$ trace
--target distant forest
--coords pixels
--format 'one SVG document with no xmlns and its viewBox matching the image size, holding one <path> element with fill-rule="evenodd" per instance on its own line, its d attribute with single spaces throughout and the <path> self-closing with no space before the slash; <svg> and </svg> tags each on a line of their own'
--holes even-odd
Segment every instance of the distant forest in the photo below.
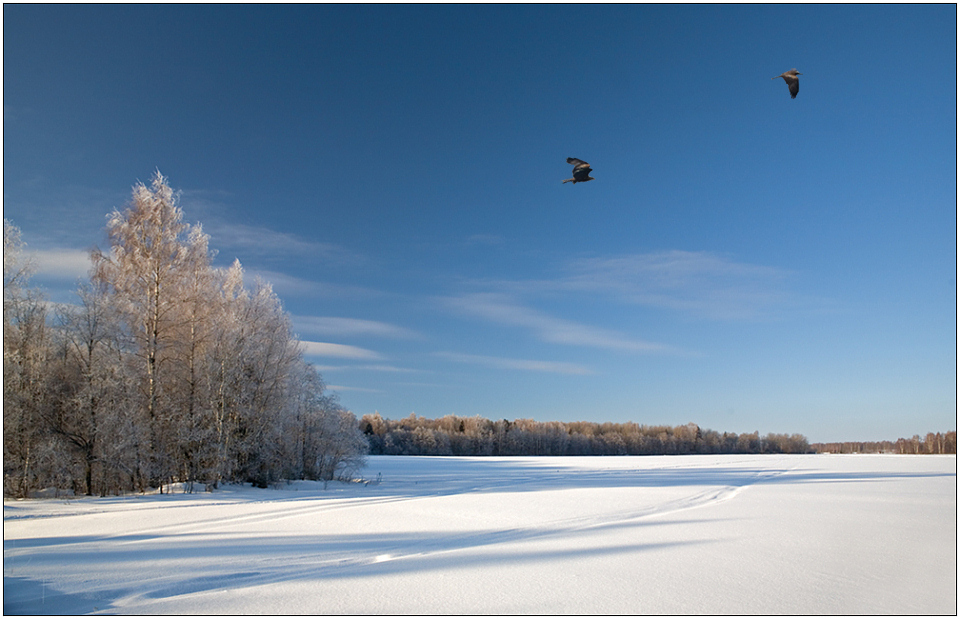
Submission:
<svg viewBox="0 0 960 619">
<path fill-rule="evenodd" d="M 704 429 L 694 423 L 679 426 L 641 425 L 636 423 L 556 422 L 539 422 L 529 419 L 491 421 L 480 416 L 466 417 L 450 415 L 437 419 L 428 419 L 414 414 L 399 420 L 384 419 L 377 413 L 360 417 L 360 429 L 368 439 L 371 455 L 538 456 L 589 455 L 635 455 L 805 453 L 885 453 L 918 454 L 956 453 L 956 431 L 928 434 L 925 439 L 915 436 L 911 439 L 877 442 L 811 443 L 802 434 L 770 434 L 762 436 L 757 432 L 740 434 Z"/>
<path fill-rule="evenodd" d="M 895 441 L 849 442 L 815 443 L 810 446 L 818 453 L 884 453 L 907 454 L 957 454 L 957 431 L 949 431 L 944 433 L 929 433 L 922 439 L 918 434 L 909 439 L 900 438 Z"/>
<path fill-rule="evenodd" d="M 814 452 L 804 435 L 768 434 L 762 437 L 758 432 L 739 434 L 703 429 L 694 423 L 674 427 L 662 425 L 647 426 L 634 423 L 558 422 L 540 422 L 528 419 L 494 421 L 480 417 L 460 417 L 452 414 L 435 420 L 412 415 L 400 420 L 383 419 L 378 413 L 364 415 L 360 421 L 360 429 L 367 437 L 372 455 L 500 455 L 523 456 L 606 455 L 626 455 L 809 453 Z"/>
</svg>

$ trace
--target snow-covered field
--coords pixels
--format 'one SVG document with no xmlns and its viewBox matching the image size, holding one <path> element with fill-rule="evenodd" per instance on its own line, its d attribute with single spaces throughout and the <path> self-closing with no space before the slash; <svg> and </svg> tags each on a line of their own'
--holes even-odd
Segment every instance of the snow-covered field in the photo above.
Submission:
<svg viewBox="0 0 960 619">
<path fill-rule="evenodd" d="M 955 456 L 721 456 L 528 458 L 457 458 L 371 457 L 363 474 L 370 484 L 295 483 L 276 490 L 234 486 L 208 493 L 4 502 L 4 613 L 319 614 L 516 614 L 668 614 L 955 614 L 957 610 L 957 485 Z"/>
</svg>

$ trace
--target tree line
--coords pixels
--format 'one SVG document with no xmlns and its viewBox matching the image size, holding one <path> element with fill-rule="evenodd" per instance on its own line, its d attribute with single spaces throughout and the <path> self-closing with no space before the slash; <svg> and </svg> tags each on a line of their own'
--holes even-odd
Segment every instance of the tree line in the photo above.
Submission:
<svg viewBox="0 0 960 619">
<path fill-rule="evenodd" d="M 212 267 L 213 254 L 200 225 L 185 225 L 177 194 L 158 171 L 150 186 L 136 184 L 129 207 L 108 216 L 109 251 L 92 251 L 91 277 L 79 286 L 77 304 L 51 306 L 28 284 L 31 271 L 17 227 L 4 219 L 3 380 L 4 494 L 21 497 L 44 487 L 70 488 L 79 493 L 102 495 L 159 488 L 175 482 L 216 484 L 243 481 L 264 485 L 278 479 L 328 479 L 349 474 L 360 466 L 368 446 L 355 417 L 327 392 L 321 375 L 304 359 L 289 318 L 269 284 L 259 281 L 248 288 L 239 261 L 227 269 Z"/>
<path fill-rule="evenodd" d="M 542 422 L 526 419 L 492 421 L 479 416 L 465 417 L 450 415 L 437 419 L 428 419 L 414 414 L 399 420 L 384 419 L 379 413 L 363 415 L 360 420 L 360 428 L 370 444 L 370 453 L 375 455 L 532 456 L 597 455 L 628 455 L 810 453 L 811 448 L 806 438 L 799 434 L 769 434 L 762 436 L 757 432 L 740 434 L 703 429 L 694 423 L 674 427 L 663 425 L 641 425 L 634 423 L 558 422 Z"/>
<path fill-rule="evenodd" d="M 815 443 L 810 446 L 818 453 L 841 453 L 845 454 L 860 453 L 881 453 L 904 454 L 957 454 L 957 432 L 952 430 L 947 432 L 927 433 L 924 439 L 915 434 L 911 439 L 899 438 L 895 441 L 874 441 L 860 442 L 854 441 L 822 443 Z"/>
</svg>

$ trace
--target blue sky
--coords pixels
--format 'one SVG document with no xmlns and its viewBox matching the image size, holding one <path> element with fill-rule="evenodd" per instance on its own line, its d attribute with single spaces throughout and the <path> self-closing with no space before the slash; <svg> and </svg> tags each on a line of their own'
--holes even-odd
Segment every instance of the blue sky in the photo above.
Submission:
<svg viewBox="0 0 960 619">
<path fill-rule="evenodd" d="M 105 215 L 129 202 L 131 186 L 160 170 L 179 191 L 186 220 L 202 223 L 223 266 L 239 258 L 249 276 L 270 280 L 328 385 L 354 413 L 398 418 L 411 414 L 682 424 L 692 421 L 719 431 L 801 432 L 813 441 L 888 439 L 956 428 L 957 384 L 957 14 L 955 5 L 124 5 L 6 5 L 4 16 L 4 216 L 19 227 L 41 270 L 34 279 L 54 301 L 70 301 L 89 247 L 105 245 Z M 591 162 L 595 182 L 571 185 L 568 155 Z M 775 76 L 795 66 L 802 74 L 796 100 Z"/>
</svg>

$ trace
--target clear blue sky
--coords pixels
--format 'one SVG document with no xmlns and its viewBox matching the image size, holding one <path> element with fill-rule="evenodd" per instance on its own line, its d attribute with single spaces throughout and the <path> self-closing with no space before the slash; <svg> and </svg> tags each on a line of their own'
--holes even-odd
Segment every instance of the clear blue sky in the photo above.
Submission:
<svg viewBox="0 0 960 619">
<path fill-rule="evenodd" d="M 223 266 L 239 258 L 249 275 L 273 282 L 312 360 L 349 410 L 398 418 L 411 414 L 682 424 L 692 421 L 719 431 L 803 433 L 813 441 L 889 439 L 957 428 L 957 9 L 955 5 L 286 5 L 6 5 L 4 15 L 4 216 L 18 226 L 42 269 L 35 279 L 54 301 L 70 301 L 88 248 L 105 245 L 105 216 L 128 202 L 132 185 L 160 170 L 181 193 L 186 220 L 202 223 Z M 571 185 L 568 155 L 591 162 L 595 182 Z M 803 74 L 795 101 L 775 75 L 795 67 Z"/>
</svg>

